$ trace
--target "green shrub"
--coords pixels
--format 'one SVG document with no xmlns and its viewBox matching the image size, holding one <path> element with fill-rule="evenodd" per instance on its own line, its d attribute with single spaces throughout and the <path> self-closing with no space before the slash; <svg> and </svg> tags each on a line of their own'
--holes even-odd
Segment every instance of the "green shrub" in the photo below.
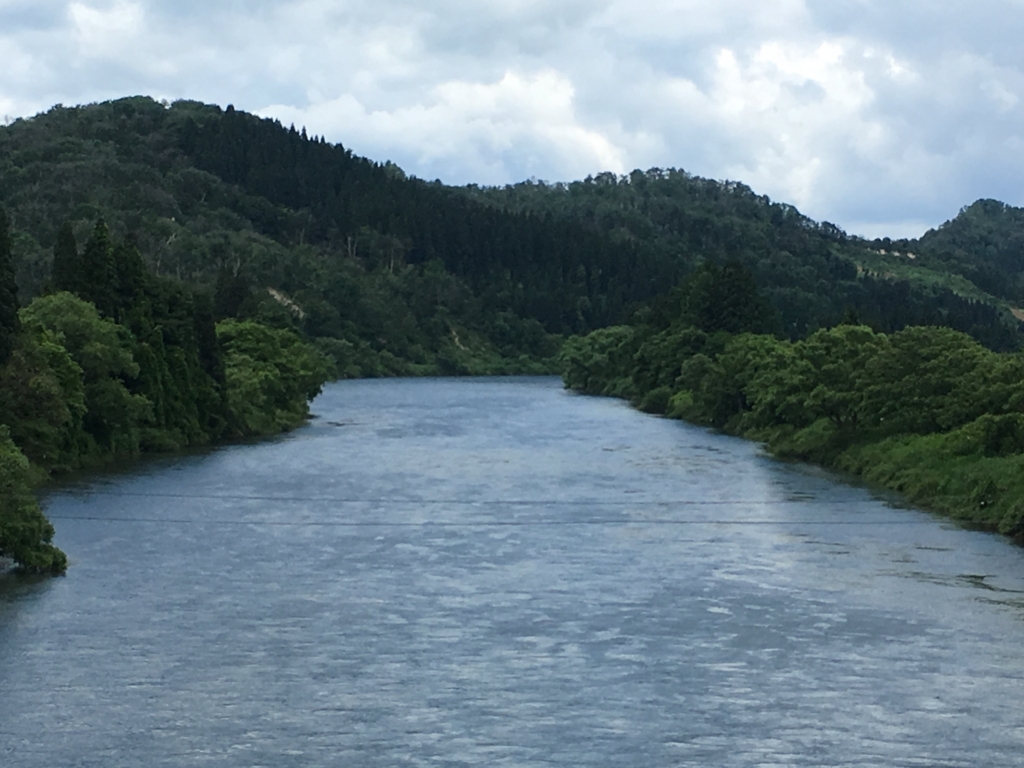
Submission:
<svg viewBox="0 0 1024 768">
<path fill-rule="evenodd" d="M 641 411 L 654 414 L 666 414 L 673 392 L 671 388 L 667 386 L 660 386 L 646 393 L 640 401 L 638 406 Z"/>
<path fill-rule="evenodd" d="M 22 569 L 31 572 L 61 574 L 67 569 L 67 556 L 51 543 L 54 533 L 53 527 L 43 514 L 29 486 L 29 462 L 14 444 L 6 426 L 0 424 L 0 557 L 10 558 Z"/>
</svg>

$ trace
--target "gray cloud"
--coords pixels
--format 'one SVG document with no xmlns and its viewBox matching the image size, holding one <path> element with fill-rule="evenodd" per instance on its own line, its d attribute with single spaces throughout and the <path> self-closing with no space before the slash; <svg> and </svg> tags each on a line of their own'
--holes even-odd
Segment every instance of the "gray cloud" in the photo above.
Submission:
<svg viewBox="0 0 1024 768">
<path fill-rule="evenodd" d="M 1024 2 L 1007 0 L 935 3 L 862 0 L 632 0 L 321 0 L 208 2 L 156 0 L 0 1 L 0 115 L 30 115 L 57 103 L 79 103 L 137 93 L 226 103 L 298 124 L 379 160 L 392 159 L 416 175 L 453 182 L 503 183 L 533 177 L 557 180 L 648 166 L 681 167 L 707 177 L 739 179 L 814 216 L 865 234 L 913 235 L 955 214 L 959 207 L 984 195 L 1023 205 L 1024 85 Z"/>
</svg>

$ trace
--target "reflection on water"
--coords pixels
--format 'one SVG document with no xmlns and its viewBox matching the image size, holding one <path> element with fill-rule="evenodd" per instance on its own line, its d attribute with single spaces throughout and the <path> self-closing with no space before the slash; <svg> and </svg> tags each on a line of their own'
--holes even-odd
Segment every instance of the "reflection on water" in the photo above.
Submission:
<svg viewBox="0 0 1024 768">
<path fill-rule="evenodd" d="M 957 529 L 915 511 L 895 509 L 817 469 L 769 461 L 753 445 L 634 412 L 620 402 L 572 396 L 553 379 L 351 381 L 326 388 L 311 426 L 278 440 L 169 461 L 63 490 L 46 500 L 73 568 L 63 580 L 0 580 L 0 766 L 488 765 L 529 766 L 715 765 L 1018 766 L 1024 734 L 1016 709 L 1024 687 L 1021 634 L 1024 552 L 994 537 Z"/>
</svg>

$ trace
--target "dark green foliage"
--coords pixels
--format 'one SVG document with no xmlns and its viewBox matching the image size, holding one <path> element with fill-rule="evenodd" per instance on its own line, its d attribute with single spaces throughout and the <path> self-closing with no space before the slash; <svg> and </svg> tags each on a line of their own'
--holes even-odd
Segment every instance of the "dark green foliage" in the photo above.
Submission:
<svg viewBox="0 0 1024 768">
<path fill-rule="evenodd" d="M 69 217 L 81 242 L 101 214 L 116 240 L 136 231 L 140 253 L 159 274 L 202 285 L 213 293 L 215 318 L 261 318 L 279 325 L 285 317 L 264 299 L 269 288 L 295 303 L 291 325 L 334 348 L 358 350 L 355 371 L 417 373 L 500 367 L 522 371 L 544 366 L 557 342 L 550 333 L 583 332 L 630 317 L 631 312 L 705 263 L 721 271 L 718 299 L 704 303 L 710 313 L 694 322 L 699 327 L 772 331 L 793 339 L 839 322 L 849 310 L 874 330 L 891 332 L 913 324 L 939 324 L 965 331 L 994 349 L 1014 349 L 1021 341 L 1007 309 L 932 259 L 925 271 L 904 255 L 879 255 L 880 245 L 849 237 L 833 225 L 814 223 L 790 206 L 772 202 L 741 184 L 700 179 L 682 171 L 654 169 L 620 177 L 604 174 L 571 184 L 526 183 L 503 189 L 454 189 L 407 177 L 396 168 L 354 156 L 350 151 L 242 112 L 182 101 L 166 107 L 141 97 L 78 108 L 62 108 L 0 129 L 0 196 L 16 209 L 24 232 L 17 265 L 24 295 L 40 290 L 47 250 L 57 238 L 55 224 Z M 742 285 L 727 286 L 730 274 L 743 282 L 751 274 L 772 311 L 752 329 Z M 103 314 L 114 318 L 107 293 L 121 291 L 119 274 L 112 287 L 94 274 L 85 289 L 58 284 L 96 302 Z"/>
<path fill-rule="evenodd" d="M 109 229 L 101 218 L 96 224 L 89 239 L 86 243 L 80 261 L 79 285 L 71 291 L 86 301 L 92 303 L 100 313 L 108 317 L 116 317 L 117 301 L 117 275 L 114 259 L 114 254 Z"/>
<path fill-rule="evenodd" d="M 656 328 L 695 328 L 707 334 L 722 332 L 734 334 L 745 333 L 771 333 L 777 330 L 778 318 L 773 308 L 760 292 L 749 269 L 736 260 L 720 265 L 706 261 L 677 286 L 653 302 L 651 308 L 638 314 L 638 319 L 646 325 Z"/>
<path fill-rule="evenodd" d="M 122 322 L 137 308 L 143 298 L 147 284 L 147 269 L 134 236 L 129 235 L 126 239 L 113 246 L 109 261 L 111 276 L 109 288 L 109 298 L 112 314 Z"/>
<path fill-rule="evenodd" d="M 341 147 L 314 141 L 271 120 L 262 120 L 230 108 L 224 111 L 184 104 L 174 106 L 185 118 L 179 123 L 178 146 L 198 167 L 254 196 L 238 203 L 234 209 L 252 221 L 256 230 L 279 241 L 338 245 L 349 258 L 359 258 L 368 268 L 394 274 L 405 265 L 422 265 L 436 259 L 477 294 L 501 308 L 538 320 L 550 332 L 585 331 L 620 317 L 631 303 L 647 299 L 680 276 L 680 266 L 666 254 L 647 253 L 643 258 L 630 242 L 613 243 L 579 222 L 553 220 L 547 216 L 502 211 L 470 199 L 450 189 L 406 177 L 390 167 L 374 164 Z M 302 210 L 301 217 L 287 213 Z"/>
<path fill-rule="evenodd" d="M 213 311 L 216 318 L 221 319 L 237 317 L 241 309 L 251 297 L 251 292 L 247 280 L 241 275 L 232 273 L 226 266 L 222 266 L 218 274 L 214 292 Z"/>
<path fill-rule="evenodd" d="M 73 229 L 70 223 L 65 222 L 57 232 L 56 242 L 53 248 L 53 257 L 51 271 L 51 285 L 56 291 L 76 292 L 83 283 L 82 265 Z"/>
<path fill-rule="evenodd" d="M 10 233 L 10 222 L 6 210 L 0 205 L 0 366 L 6 362 L 13 349 L 15 336 L 19 329 L 17 287 L 15 280 Z"/>
<path fill-rule="evenodd" d="M 644 260 L 671 253 L 679 271 L 693 270 L 703 263 L 723 265 L 740 263 L 751 273 L 774 314 L 768 329 L 796 340 L 821 327 L 829 327 L 853 315 L 876 330 L 892 332 L 910 325 L 942 325 L 966 332 L 994 349 L 1011 350 L 1021 346 L 1017 325 L 997 297 L 1005 294 L 969 284 L 959 276 L 975 274 L 921 253 L 924 243 L 903 242 L 896 253 L 892 245 L 852 238 L 831 223 L 815 223 L 787 204 L 774 203 L 742 184 L 701 179 L 681 170 L 656 168 L 619 177 L 608 173 L 567 184 L 523 183 L 500 189 L 468 188 L 467 195 L 507 211 L 584 222 L 607 237 L 633 249 L 634 257 Z M 694 325 L 730 325 L 725 306 L 717 316 L 691 319 Z M 985 245 L 978 239 L 960 257 L 966 261 Z M 1024 232 L 1024 215 L 1017 214 L 1012 226 Z"/>
<path fill-rule="evenodd" d="M 215 319 L 253 319 L 300 331 L 343 353 L 342 375 L 426 374 L 447 371 L 535 372 L 550 370 L 560 340 L 547 332 L 552 328 L 585 330 L 628 311 L 629 302 L 654 294 L 661 280 L 642 278 L 653 267 L 620 260 L 633 258 L 594 233 L 533 217 L 499 212 L 440 185 L 427 184 L 353 156 L 350 152 L 242 113 L 182 101 L 168 108 L 144 99 L 127 99 L 75 109 L 60 108 L 0 129 L 0 197 L 17 209 L 24 231 L 16 262 L 24 294 L 36 295 L 50 285 L 95 302 L 102 315 L 132 325 L 122 311 L 129 296 L 138 292 L 138 254 L 152 272 L 212 293 Z M 92 243 L 79 255 L 71 240 Z M 95 226 L 101 215 L 108 227 Z"/>
<path fill-rule="evenodd" d="M 773 331 L 776 323 L 772 307 L 760 294 L 750 271 L 737 261 L 731 261 L 720 267 L 709 263 L 703 266 L 692 280 L 690 295 L 686 297 L 690 324 L 709 334 L 722 331 L 733 334 L 746 333 L 767 333 Z"/>
<path fill-rule="evenodd" d="M 918 244 L 907 244 L 920 252 L 920 257 L 966 277 L 984 291 L 1011 300 L 1017 306 L 1024 304 L 1024 209 L 1016 208 L 994 200 L 980 200 L 961 210 L 956 218 L 925 234 Z"/>
</svg>

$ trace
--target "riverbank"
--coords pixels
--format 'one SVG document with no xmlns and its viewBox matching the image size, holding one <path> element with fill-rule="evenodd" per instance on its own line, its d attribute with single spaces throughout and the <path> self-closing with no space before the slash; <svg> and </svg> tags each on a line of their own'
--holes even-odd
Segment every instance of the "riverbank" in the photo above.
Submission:
<svg viewBox="0 0 1024 768">
<path fill-rule="evenodd" d="M 267 398 L 255 396 L 251 389 L 247 392 L 228 390 L 227 397 L 234 411 L 244 419 L 245 432 L 238 430 L 227 437 L 184 445 L 168 441 L 152 442 L 144 447 L 138 445 L 131 453 L 81 454 L 74 457 L 76 463 L 58 469 L 42 466 L 29 460 L 13 440 L 7 427 L 0 423 L 0 505 L 4 514 L 0 516 L 0 559 L 0 572 L 18 569 L 33 573 L 64 574 L 68 566 L 67 556 L 52 543 L 55 532 L 38 501 L 39 494 L 78 476 L 132 467 L 147 459 L 170 457 L 227 446 L 259 442 L 297 429 L 310 421 L 308 406 L 313 393 L 288 409 L 273 409 L 266 412 L 260 407 Z M 557 375 L 556 361 L 503 360 L 500 366 L 491 361 L 471 373 L 460 371 L 456 376 L 513 375 Z M 439 375 L 437 371 L 419 371 L 400 378 L 426 378 Z"/>
<path fill-rule="evenodd" d="M 649 336 L 632 327 L 613 328 L 570 341 L 565 348 L 563 380 L 568 388 L 584 393 L 622 397 L 641 410 L 717 429 L 727 434 L 759 441 L 775 457 L 805 461 L 851 474 L 904 496 L 912 504 L 975 528 L 1002 533 L 1024 544 L 1024 359 L 1021 355 L 992 353 L 963 334 L 941 328 L 913 327 L 889 336 L 867 328 L 849 325 L 821 331 L 800 342 L 783 341 L 762 334 L 706 335 L 692 328 Z"/>
<path fill-rule="evenodd" d="M 914 506 L 950 518 L 971 528 L 1001 533 L 1010 537 L 1018 544 L 1024 544 L 1024 456 L 999 443 L 1006 433 L 1020 426 L 991 416 L 984 416 L 967 425 L 947 433 L 928 435 L 898 434 L 876 440 L 861 440 L 845 446 L 843 439 L 834 435 L 831 446 L 821 441 L 821 431 L 828 431 L 827 424 L 809 428 L 810 434 L 785 434 L 733 433 L 738 436 L 762 442 L 768 452 L 779 458 L 805 461 L 862 478 L 869 483 L 898 493 Z"/>
</svg>

